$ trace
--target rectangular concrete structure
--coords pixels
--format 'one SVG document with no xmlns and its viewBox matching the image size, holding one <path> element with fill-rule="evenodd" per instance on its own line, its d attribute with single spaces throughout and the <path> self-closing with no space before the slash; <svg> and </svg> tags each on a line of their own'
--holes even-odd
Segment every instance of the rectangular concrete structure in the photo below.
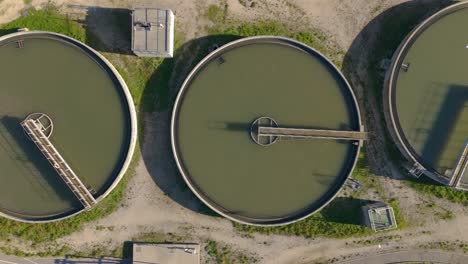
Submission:
<svg viewBox="0 0 468 264">
<path fill-rule="evenodd" d="M 200 245 L 195 243 L 133 243 L 133 264 L 139 264 L 143 263 L 148 264 L 177 264 L 181 263 L 186 264 L 200 264 Z"/>
<path fill-rule="evenodd" d="M 393 208 L 389 206 L 382 202 L 374 202 L 363 207 L 362 209 L 364 217 L 364 224 L 369 227 L 376 232 L 396 228 L 397 226 L 396 220 L 395 218 Z"/>
<path fill-rule="evenodd" d="M 38 121 L 31 119 L 27 119 L 20 123 L 26 133 L 39 149 L 55 170 L 83 205 L 87 210 L 94 206 L 97 202 L 87 188 L 77 176 L 50 141 L 43 132 Z"/>
<path fill-rule="evenodd" d="M 150 8 L 135 8 L 132 13 L 132 50 L 137 56 L 146 57 L 163 57 L 168 58 L 173 57 L 174 35 L 174 15 L 172 11 L 168 9 Z"/>
</svg>

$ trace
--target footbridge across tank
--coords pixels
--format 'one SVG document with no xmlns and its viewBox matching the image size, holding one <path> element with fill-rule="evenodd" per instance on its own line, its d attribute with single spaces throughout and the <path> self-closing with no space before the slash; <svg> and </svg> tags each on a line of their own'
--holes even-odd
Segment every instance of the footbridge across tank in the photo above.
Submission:
<svg viewBox="0 0 468 264">
<path fill-rule="evenodd" d="M 450 185 L 458 189 L 467 190 L 468 190 L 468 140 L 467 140 L 461 154 L 455 167 L 453 170 L 450 181 Z"/>
<path fill-rule="evenodd" d="M 269 117 L 260 117 L 252 123 L 250 131 L 252 139 L 258 144 L 265 146 L 273 144 L 280 138 L 317 139 L 340 140 L 359 142 L 359 143 L 367 139 L 367 133 L 360 131 L 339 130 L 317 129 L 293 128 L 279 127 L 276 121 Z"/>
<path fill-rule="evenodd" d="M 323 139 L 350 140 L 364 140 L 367 138 L 366 133 L 357 131 L 349 131 L 329 130 L 311 129 L 293 128 L 273 127 L 269 127 L 259 126 L 258 129 L 258 135 L 261 136 L 284 137 L 293 138 L 307 138 L 314 139 L 312 138 Z"/>
<path fill-rule="evenodd" d="M 40 114 L 32 114 L 20 123 L 25 132 L 38 148 L 66 184 L 86 209 L 92 208 L 97 202 L 91 193 L 71 168 L 51 142 L 49 139 L 53 129 L 53 125 L 51 120 L 47 115 L 38 113 Z"/>
</svg>

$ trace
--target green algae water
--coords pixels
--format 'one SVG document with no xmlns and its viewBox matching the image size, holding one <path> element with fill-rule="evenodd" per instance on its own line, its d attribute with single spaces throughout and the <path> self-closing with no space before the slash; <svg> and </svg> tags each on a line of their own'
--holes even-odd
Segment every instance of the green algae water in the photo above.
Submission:
<svg viewBox="0 0 468 264">
<path fill-rule="evenodd" d="M 318 55 L 282 40 L 274 39 L 241 42 L 217 54 L 202 65 L 184 87 L 179 99 L 174 122 L 177 156 L 190 183 L 200 196 L 222 212 L 248 222 L 273 222 L 302 216 L 326 203 L 341 186 L 351 170 L 358 148 L 351 143 L 332 140 L 281 140 L 270 146 L 260 146 L 251 139 L 249 130 L 252 122 L 259 117 L 268 116 L 276 120 L 279 126 L 288 127 L 351 130 L 360 130 L 356 106 L 349 88 L 346 83 L 332 66 Z"/>
<path fill-rule="evenodd" d="M 438 18 L 420 33 L 407 49 L 402 62 L 410 66 L 407 71 L 399 70 L 395 89 L 395 105 L 397 110 L 399 123 L 404 136 L 416 154 L 420 157 L 423 164 L 429 168 L 447 176 L 455 165 L 468 139 L 468 76 L 467 72 L 468 60 L 468 40 L 463 33 L 464 27 L 468 22 L 468 8 L 464 8 Z"/>
<path fill-rule="evenodd" d="M 68 41 L 55 36 L 34 34 L 22 36 L 24 48 L 19 48 L 15 38 L 7 39 L 0 44 L 0 210 L 7 214 L 26 219 L 46 219 L 76 211 L 82 208 L 81 204 L 32 142 L 25 134 L 19 123 L 31 113 L 40 112 L 50 116 L 54 124 L 54 130 L 50 139 L 60 153 L 83 182 L 96 192 L 95 196 L 102 194 L 113 181 L 120 170 L 128 148 L 130 130 L 128 108 L 118 83 L 105 67 L 83 49 Z"/>
</svg>

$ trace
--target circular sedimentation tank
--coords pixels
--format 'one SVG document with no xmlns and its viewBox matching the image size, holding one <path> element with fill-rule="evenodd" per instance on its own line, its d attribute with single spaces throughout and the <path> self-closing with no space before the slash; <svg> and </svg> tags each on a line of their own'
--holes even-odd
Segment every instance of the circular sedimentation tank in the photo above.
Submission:
<svg viewBox="0 0 468 264">
<path fill-rule="evenodd" d="M 58 172 L 58 168 L 64 168 L 65 174 L 69 175 L 68 166 L 81 181 L 94 200 L 98 202 L 110 193 L 122 177 L 129 164 L 136 143 L 136 117 L 133 102 L 125 83 L 115 69 L 106 59 L 91 48 L 72 38 L 57 33 L 38 31 L 11 33 L 0 38 L 0 169 L 0 215 L 16 220 L 28 222 L 47 222 L 66 218 L 83 211 L 86 207 L 74 193 Z M 42 146 L 49 146 L 43 149 L 37 146 L 33 136 L 27 133 L 25 125 L 29 121 L 33 132 L 36 125 L 67 164 L 61 163 L 56 153 L 50 162 L 44 153 L 55 153 L 49 145 L 41 141 Z"/>
<path fill-rule="evenodd" d="M 464 177 L 466 183 L 460 182 L 462 171 L 461 156 L 467 145 L 468 135 L 468 75 L 465 71 L 468 67 L 468 39 L 462 34 L 464 27 L 468 22 L 468 4 L 463 2 L 448 7 L 438 12 L 423 22 L 412 31 L 401 44 L 394 56 L 385 82 L 384 103 L 387 126 L 394 141 L 405 158 L 410 161 L 409 168 L 411 173 L 417 176 L 424 174 L 444 184 L 455 186 L 460 186 L 468 183 L 468 177 Z"/>
<path fill-rule="evenodd" d="M 355 131 L 360 134 L 363 130 L 356 99 L 348 83 L 336 67 L 320 53 L 305 44 L 287 38 L 267 36 L 257 36 L 234 41 L 215 50 L 202 60 L 191 72 L 181 87 L 173 111 L 171 129 L 172 148 L 180 172 L 192 191 L 210 208 L 229 219 L 242 223 L 254 225 L 276 225 L 287 224 L 305 218 L 330 202 L 342 187 L 354 168 L 361 145 L 359 140 L 335 140 L 316 135 L 324 130 Z M 285 133 L 289 136 L 271 134 L 267 133 Z"/>
</svg>

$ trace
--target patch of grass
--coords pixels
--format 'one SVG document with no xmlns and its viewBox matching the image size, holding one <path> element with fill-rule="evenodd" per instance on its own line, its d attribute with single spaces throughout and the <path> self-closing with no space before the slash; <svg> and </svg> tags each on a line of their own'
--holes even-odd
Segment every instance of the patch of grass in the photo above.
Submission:
<svg viewBox="0 0 468 264">
<path fill-rule="evenodd" d="M 398 199 L 391 199 L 388 204 L 392 207 L 395 215 L 395 219 L 397 223 L 397 228 L 400 229 L 407 227 L 407 222 L 403 215 L 399 205 L 399 203 Z"/>
<path fill-rule="evenodd" d="M 222 3 L 222 5 L 221 6 L 213 4 L 209 5 L 205 15 L 207 19 L 214 23 L 223 23 L 226 21 L 227 13 L 227 3 Z"/>
<path fill-rule="evenodd" d="M 287 37 L 295 39 L 308 45 L 316 49 L 328 57 L 340 68 L 342 64 L 342 57 L 344 53 L 340 50 L 328 46 L 326 36 L 318 30 L 303 31 L 299 31 L 296 29 L 283 23 L 268 20 L 266 21 L 261 21 L 252 23 L 248 23 L 236 21 L 232 21 L 222 24 L 218 24 L 211 27 L 208 30 L 210 34 L 217 34 L 232 35 L 242 37 L 247 37 L 261 35 L 270 35 Z"/>
<path fill-rule="evenodd" d="M 159 58 L 138 58 L 127 56 L 120 56 L 120 60 L 123 62 L 123 66 L 116 66 L 116 68 L 120 74 L 124 79 L 131 92 L 137 107 L 143 104 L 145 108 L 150 108 L 149 105 L 154 102 L 154 96 L 144 97 L 142 96 L 148 81 L 156 70 L 162 65 L 163 59 Z"/>
<path fill-rule="evenodd" d="M 424 179 L 420 178 L 421 179 L 412 179 L 409 181 L 407 181 L 408 185 L 414 189 L 424 194 L 429 195 L 435 196 L 439 198 L 447 200 L 455 203 L 459 203 L 464 205 L 468 205 L 468 192 L 441 185 L 433 181 L 428 179 Z"/>
<path fill-rule="evenodd" d="M 435 215 L 441 219 L 444 220 L 449 220 L 454 218 L 454 215 L 452 211 L 442 208 L 442 211 L 439 211 L 435 212 Z"/>
<path fill-rule="evenodd" d="M 468 253 L 468 243 L 463 241 L 457 240 L 455 241 L 436 241 L 421 245 L 418 247 L 425 249 L 441 249 L 447 251 L 461 251 L 464 253 Z"/>
<path fill-rule="evenodd" d="M 59 13 L 56 6 L 50 4 L 40 10 L 29 9 L 19 18 L 13 21 L 0 26 L 0 34 L 5 34 L 13 32 L 20 28 L 27 28 L 31 30 L 43 30 L 50 31 L 67 35 L 83 42 L 86 42 L 86 35 L 85 31 L 81 25 L 71 20 L 66 16 Z"/>
<path fill-rule="evenodd" d="M 223 264 L 231 264 L 238 263 L 240 264 L 255 263 L 256 259 L 248 256 L 239 252 L 234 252 L 231 248 L 227 246 L 223 246 L 219 245 L 216 241 L 210 240 L 206 242 L 205 250 L 210 257 L 215 260 L 216 263 Z"/>
<path fill-rule="evenodd" d="M 358 199 L 346 198 L 337 198 L 321 211 L 303 220 L 286 226 L 270 227 L 261 227 L 244 225 L 242 224 L 234 223 L 234 227 L 239 231 L 248 233 L 257 232 L 265 234 L 277 234 L 301 236 L 307 238 L 323 237 L 340 238 L 359 237 L 368 235 L 373 233 L 371 229 L 365 226 L 361 225 L 361 206 L 367 202 Z"/>
</svg>

